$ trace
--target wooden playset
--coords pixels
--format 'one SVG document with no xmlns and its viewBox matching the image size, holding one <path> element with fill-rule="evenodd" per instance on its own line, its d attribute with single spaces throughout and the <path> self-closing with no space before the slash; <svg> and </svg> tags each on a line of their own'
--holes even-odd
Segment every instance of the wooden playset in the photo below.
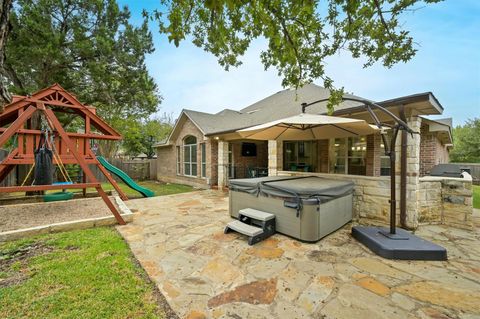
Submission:
<svg viewBox="0 0 480 319">
<path fill-rule="evenodd" d="M 76 189 L 82 189 L 85 196 L 87 188 L 95 188 L 98 193 L 111 211 L 119 224 L 125 224 L 124 220 L 105 192 L 88 165 L 95 165 L 104 174 L 123 200 L 128 199 L 111 175 L 99 161 L 91 148 L 91 140 L 118 140 L 122 138 L 120 134 L 97 115 L 94 108 L 83 104 L 72 94 L 66 91 L 58 83 L 28 96 L 14 96 L 12 103 L 5 106 L 4 110 L 0 115 L 0 148 L 10 141 L 14 140 L 13 146 L 7 157 L 0 163 L 0 182 L 2 182 L 17 165 L 29 165 L 33 169 L 35 162 L 35 152 L 42 142 L 42 135 L 50 136 L 50 138 L 43 137 L 43 143 L 53 151 L 52 164 L 57 166 L 60 175 L 65 177 L 66 170 L 64 165 L 71 164 L 78 164 L 83 172 L 83 180 L 78 183 L 68 182 L 45 185 L 39 185 L 34 182 L 29 185 L 25 185 L 25 181 L 19 186 L 0 187 L 0 193 Z M 61 113 L 70 114 L 83 118 L 84 122 L 83 132 L 66 132 L 57 115 Z M 38 111 L 45 127 L 41 129 L 36 129 L 32 126 L 33 122 L 32 117 Z"/>
</svg>

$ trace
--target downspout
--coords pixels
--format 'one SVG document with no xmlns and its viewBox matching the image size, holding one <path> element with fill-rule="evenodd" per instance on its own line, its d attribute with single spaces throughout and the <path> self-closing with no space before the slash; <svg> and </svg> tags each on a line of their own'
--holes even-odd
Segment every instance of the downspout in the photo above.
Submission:
<svg viewBox="0 0 480 319">
<path fill-rule="evenodd" d="M 407 228 L 407 224 L 406 219 L 407 219 L 406 208 L 406 196 L 407 174 L 407 148 L 408 140 L 407 142 L 408 136 L 406 130 L 402 130 L 401 135 L 401 148 L 400 171 L 400 224 L 402 228 Z M 403 105 L 400 105 L 399 111 L 400 119 L 406 122 L 405 110 Z"/>
</svg>

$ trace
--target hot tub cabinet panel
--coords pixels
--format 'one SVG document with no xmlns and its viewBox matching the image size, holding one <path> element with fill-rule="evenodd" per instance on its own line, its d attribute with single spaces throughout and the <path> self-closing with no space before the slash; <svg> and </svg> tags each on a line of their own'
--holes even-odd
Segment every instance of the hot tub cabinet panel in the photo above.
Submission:
<svg viewBox="0 0 480 319">
<path fill-rule="evenodd" d="M 269 177 L 252 179 L 231 180 L 230 187 L 229 207 L 231 216 L 237 218 L 239 210 L 246 208 L 252 208 L 274 214 L 276 218 L 276 231 L 303 241 L 315 242 L 348 223 L 352 218 L 352 201 L 353 183 L 348 182 L 331 180 L 315 177 L 286 177 Z M 298 212 L 296 207 L 300 203 Z"/>
</svg>

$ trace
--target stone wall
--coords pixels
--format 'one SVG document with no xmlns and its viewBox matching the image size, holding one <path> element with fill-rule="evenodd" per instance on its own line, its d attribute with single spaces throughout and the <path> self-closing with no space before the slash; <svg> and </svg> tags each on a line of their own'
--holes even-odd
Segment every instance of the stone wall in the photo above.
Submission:
<svg viewBox="0 0 480 319">
<path fill-rule="evenodd" d="M 417 200 L 407 199 L 407 206 L 418 208 L 416 214 L 407 214 L 409 227 L 414 229 L 423 224 L 444 224 L 467 229 L 472 229 L 472 178 L 467 176 L 466 178 L 421 177 L 419 181 L 419 190 L 415 193 Z M 313 175 L 332 179 L 347 180 L 355 182 L 353 201 L 354 220 L 365 224 L 374 223 L 388 224 L 390 216 L 390 182 L 389 177 L 379 177 L 357 176 L 337 174 L 309 173 L 298 172 L 280 171 L 278 175 L 293 176 L 309 176 Z M 397 201 L 396 218 L 399 225 L 399 201 Z M 397 184 L 397 200 L 399 197 L 399 184 Z"/>
<path fill-rule="evenodd" d="M 419 215 L 418 219 L 420 223 L 434 223 L 450 225 L 457 227 L 471 229 L 472 227 L 472 216 L 473 212 L 472 201 L 472 179 L 468 174 L 464 174 L 466 178 L 456 178 L 436 177 L 428 176 L 420 178 L 420 184 L 418 197 Z"/>
<path fill-rule="evenodd" d="M 367 222 L 374 222 L 389 223 L 390 206 L 389 202 L 390 194 L 390 184 L 389 177 L 378 177 L 362 176 L 338 174 L 314 173 L 295 172 L 285 171 L 280 171 L 277 175 L 290 176 L 316 176 L 333 179 L 353 181 L 355 184 L 354 188 L 353 205 L 354 218 L 356 221 Z M 399 212 L 397 206 L 397 220 L 399 217 Z"/>
<path fill-rule="evenodd" d="M 282 170 L 283 168 L 283 141 L 268 140 L 268 172 L 269 176 L 276 176 L 278 172 Z"/>
</svg>

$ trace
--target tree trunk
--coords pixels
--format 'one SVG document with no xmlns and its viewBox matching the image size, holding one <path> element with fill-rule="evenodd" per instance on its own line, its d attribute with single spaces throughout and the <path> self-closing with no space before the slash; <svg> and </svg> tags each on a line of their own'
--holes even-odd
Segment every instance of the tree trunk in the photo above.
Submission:
<svg viewBox="0 0 480 319">
<path fill-rule="evenodd" d="M 4 64 L 6 55 L 5 50 L 7 40 L 11 26 L 9 22 L 9 18 L 13 0 L 0 0 L 0 74 L 0 113 L 3 112 L 4 105 L 11 102 L 11 96 L 8 91 L 7 84 L 7 78 L 6 73 L 4 68 Z"/>
</svg>

